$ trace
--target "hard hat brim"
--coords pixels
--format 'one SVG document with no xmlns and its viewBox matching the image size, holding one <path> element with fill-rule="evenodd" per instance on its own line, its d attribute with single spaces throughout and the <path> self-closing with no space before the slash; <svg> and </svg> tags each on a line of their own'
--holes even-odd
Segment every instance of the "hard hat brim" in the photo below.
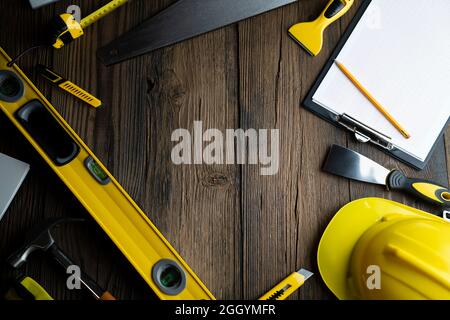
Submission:
<svg viewBox="0 0 450 320">
<path fill-rule="evenodd" d="M 378 198 L 364 198 L 349 203 L 338 211 L 327 227 L 319 243 L 317 259 L 318 259 L 318 268 L 323 280 L 329 289 L 335 294 L 338 299 L 345 300 L 358 299 L 352 292 L 349 280 L 349 272 L 352 253 L 355 246 L 362 235 L 371 227 L 381 220 L 384 216 L 392 214 L 415 217 L 419 216 L 425 218 L 442 220 L 439 217 L 396 202 Z"/>
</svg>

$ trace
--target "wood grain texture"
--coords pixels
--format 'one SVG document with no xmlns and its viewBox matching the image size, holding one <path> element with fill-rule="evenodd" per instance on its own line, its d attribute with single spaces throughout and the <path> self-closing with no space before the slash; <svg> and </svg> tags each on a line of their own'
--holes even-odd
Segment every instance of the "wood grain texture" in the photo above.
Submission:
<svg viewBox="0 0 450 320">
<path fill-rule="evenodd" d="M 84 37 L 60 51 L 41 50 L 23 59 L 19 64 L 122 184 L 218 299 L 256 299 L 294 270 L 304 267 L 317 274 L 290 299 L 334 299 L 318 275 L 316 253 L 321 235 L 336 211 L 350 200 L 370 196 L 384 197 L 434 212 L 436 209 L 397 193 L 390 193 L 379 187 L 345 180 L 321 172 L 321 166 L 331 144 L 335 143 L 350 147 L 391 168 L 400 168 L 410 175 L 433 179 L 443 184 L 450 183 L 450 132 L 442 139 L 426 169 L 420 173 L 411 169 L 370 146 L 358 144 L 347 134 L 305 110 L 300 105 L 360 4 L 356 4 L 346 16 L 327 30 L 323 52 L 313 59 L 288 37 L 286 30 L 297 21 L 311 20 L 321 12 L 327 0 L 302 0 L 297 3 L 111 67 L 103 67 L 95 57 L 96 50 L 141 21 L 171 4 L 174 0 L 142 1 L 132 2 L 88 29 Z M 30 163 L 32 170 L 0 225 L 0 260 L 4 261 L 9 254 L 21 245 L 29 228 L 49 217 L 71 216 L 87 218 L 85 223 L 60 227 L 56 234 L 60 246 L 90 275 L 119 299 L 155 299 L 154 295 L 118 250 L 4 116 L 0 114 L 0 151 Z M 196 165 L 176 166 L 171 162 L 172 132 L 180 127 L 193 131 L 194 121 L 202 121 L 204 129 L 280 129 L 280 165 L 278 175 L 262 176 L 258 165 Z M 99 6 L 100 1 L 63 1 L 33 12 L 25 1 L 5 0 L 0 3 L 0 45 L 12 55 L 42 39 L 45 24 L 57 13 L 64 12 L 68 4 L 79 4 L 85 14 Z M 43 255 L 35 255 L 23 271 L 35 278 L 57 299 L 92 299 L 84 291 L 70 291 L 65 288 L 65 272 Z M 46 64 L 102 99 L 104 107 L 94 110 L 35 76 L 31 68 L 38 62 Z M 3 263 L 0 267 L 1 286 L 12 273 Z"/>
</svg>

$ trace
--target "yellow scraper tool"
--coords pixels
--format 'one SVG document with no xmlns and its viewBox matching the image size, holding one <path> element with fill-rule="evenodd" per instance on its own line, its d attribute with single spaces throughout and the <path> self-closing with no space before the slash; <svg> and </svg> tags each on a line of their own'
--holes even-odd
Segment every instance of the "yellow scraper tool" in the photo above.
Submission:
<svg viewBox="0 0 450 320">
<path fill-rule="evenodd" d="M 9 58 L 0 47 L 0 109 L 18 129 L 50 167 L 65 184 L 122 252 L 160 299 L 215 299 L 212 295 L 186 263 L 104 166 L 50 103 L 16 65 L 8 67 Z"/>
<path fill-rule="evenodd" d="M 323 45 L 323 35 L 326 28 L 344 15 L 350 9 L 354 2 L 354 0 L 331 0 L 322 13 L 317 19 L 311 22 L 300 23 L 293 26 L 288 31 L 290 36 L 297 42 L 309 53 L 313 56 L 319 55 Z"/>
</svg>

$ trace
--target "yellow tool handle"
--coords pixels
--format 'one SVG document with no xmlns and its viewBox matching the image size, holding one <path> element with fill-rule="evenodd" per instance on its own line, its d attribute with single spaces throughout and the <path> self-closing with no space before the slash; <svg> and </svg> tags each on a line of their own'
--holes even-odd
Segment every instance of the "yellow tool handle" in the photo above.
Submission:
<svg viewBox="0 0 450 320">
<path fill-rule="evenodd" d="M 346 14 L 353 4 L 355 0 L 330 0 L 326 7 L 319 17 L 316 20 L 317 23 L 322 25 L 326 28 Z"/>
<path fill-rule="evenodd" d="M 349 11 L 353 4 L 355 0 L 330 0 L 325 8 L 318 18 L 311 22 L 303 23 L 299 23 L 295 25 L 290 28 L 289 32 L 295 37 L 298 32 L 308 31 L 302 28 L 302 26 L 308 25 L 317 29 L 321 31 L 319 35 L 314 34 L 312 35 L 303 35 L 306 36 L 319 36 L 326 28 L 339 19 Z"/>
<path fill-rule="evenodd" d="M 389 175 L 387 179 L 387 183 L 388 189 L 393 190 L 398 190 L 402 191 L 407 192 L 423 200 L 430 202 L 430 203 L 439 205 L 445 208 L 450 208 L 450 190 L 447 188 L 431 181 L 420 179 L 416 179 L 407 177 L 404 173 L 398 170 L 393 170 Z"/>
<path fill-rule="evenodd" d="M 83 89 L 76 85 L 70 81 L 69 82 L 68 80 L 58 85 L 60 88 L 76 97 L 90 105 L 95 108 L 97 108 L 101 106 L 102 105 L 102 101 L 92 95 Z"/>
<path fill-rule="evenodd" d="M 258 299 L 261 300 L 283 300 L 285 299 L 302 286 L 305 282 L 305 276 L 297 272 L 294 272 L 264 295 Z"/>
<path fill-rule="evenodd" d="M 288 31 L 289 35 L 309 53 L 313 56 L 317 56 L 323 48 L 323 34 L 326 28 L 347 13 L 353 4 L 355 0 L 331 0 L 318 18 L 314 21 L 295 24 Z"/>
<path fill-rule="evenodd" d="M 32 298 L 34 300 L 54 300 L 43 287 L 33 279 L 29 277 L 24 277 L 17 280 L 17 283 L 11 288 L 8 291 L 3 298 L 10 301 L 25 300 Z"/>
<path fill-rule="evenodd" d="M 81 20 L 80 24 L 83 29 L 87 27 L 96 22 L 107 15 L 113 11 L 129 2 L 131 0 L 113 0 L 99 9 L 89 15 Z"/>
<path fill-rule="evenodd" d="M 35 300 L 53 300 L 53 299 L 47 292 L 44 288 L 33 279 L 29 277 L 25 277 L 20 283 L 24 288 L 34 296 Z"/>
<path fill-rule="evenodd" d="M 102 104 L 101 100 L 100 100 L 85 90 L 68 80 L 49 68 L 39 63 L 36 68 L 37 72 L 42 76 L 53 84 L 90 105 L 96 108 L 100 107 Z"/>
</svg>

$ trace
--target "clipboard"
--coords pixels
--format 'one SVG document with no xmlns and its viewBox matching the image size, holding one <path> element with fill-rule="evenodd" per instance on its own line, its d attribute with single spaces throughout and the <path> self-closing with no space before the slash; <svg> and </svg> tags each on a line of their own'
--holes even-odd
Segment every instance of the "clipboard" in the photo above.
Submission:
<svg viewBox="0 0 450 320">
<path fill-rule="evenodd" d="M 336 59 L 346 44 L 349 38 L 366 12 L 373 0 L 363 0 L 354 18 L 340 40 L 308 94 L 303 102 L 303 107 L 313 113 L 338 127 L 344 128 L 353 134 L 357 141 L 364 143 L 370 143 L 391 156 L 411 166 L 416 169 L 421 170 L 425 168 L 444 133 L 447 127 L 450 123 L 450 118 L 448 118 L 446 124 L 442 129 L 439 135 L 427 156 L 423 161 L 404 151 L 394 145 L 389 136 L 345 113 L 341 114 L 332 111 L 317 103 L 313 98 L 330 70 L 333 66 Z"/>
</svg>

